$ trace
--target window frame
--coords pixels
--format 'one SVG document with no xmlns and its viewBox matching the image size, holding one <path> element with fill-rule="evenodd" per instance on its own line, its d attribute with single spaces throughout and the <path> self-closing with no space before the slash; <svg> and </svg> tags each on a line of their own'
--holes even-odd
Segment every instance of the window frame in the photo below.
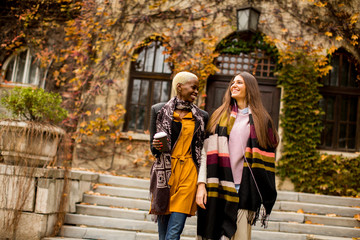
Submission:
<svg viewBox="0 0 360 240">
<path fill-rule="evenodd" d="M 359 86 L 355 87 L 341 85 L 342 81 L 342 71 L 344 71 L 344 61 L 347 59 L 349 64 L 348 65 L 348 69 L 345 69 L 348 73 L 348 78 L 351 78 L 346 81 L 349 85 L 351 80 L 352 80 L 350 75 L 351 71 L 351 67 L 354 66 L 349 59 L 349 54 L 346 52 L 341 50 L 333 54 L 339 56 L 339 64 L 337 70 L 337 86 L 331 85 L 331 72 L 322 80 L 326 83 L 321 87 L 319 89 L 320 94 L 325 98 L 328 97 L 333 97 L 335 100 L 333 105 L 334 113 L 333 112 L 334 118 L 333 120 L 326 119 L 326 111 L 322 120 L 325 127 L 327 122 L 334 122 L 332 133 L 331 146 L 327 146 L 326 143 L 325 134 L 326 128 L 323 129 L 321 136 L 319 147 L 320 150 L 329 150 L 343 152 L 356 152 L 360 151 L 360 90 Z M 356 129 L 354 149 L 349 149 L 347 146 L 344 148 L 339 147 L 340 143 L 340 132 L 341 124 L 346 124 L 347 131 L 346 136 L 348 136 L 348 129 L 351 122 L 348 115 L 345 121 L 341 119 L 341 102 L 343 98 L 347 98 L 352 97 L 357 98 L 357 104 L 356 121 L 355 125 Z M 325 110 L 327 111 L 327 106 Z"/>
<path fill-rule="evenodd" d="M 277 79 L 274 74 L 276 69 L 276 65 L 275 61 L 270 57 L 272 56 L 267 55 L 265 51 L 259 49 L 255 49 L 248 53 L 242 52 L 238 54 L 221 53 L 214 61 L 219 70 L 215 75 L 233 76 L 237 73 L 242 71 L 246 71 L 252 73 L 258 79 L 276 80 Z"/>
<path fill-rule="evenodd" d="M 165 62 L 166 56 L 164 56 L 162 63 L 162 71 L 165 71 L 165 64 L 169 64 L 170 73 L 162 72 L 155 72 L 155 65 L 156 58 L 157 48 L 163 46 L 160 40 L 154 40 L 155 46 L 153 55 L 152 70 L 151 72 L 145 70 L 145 61 L 142 67 L 142 71 L 136 70 L 137 61 L 133 61 L 131 62 L 129 78 L 129 82 L 127 90 L 126 105 L 126 112 L 124 122 L 123 131 L 131 131 L 141 133 L 148 131 L 150 126 L 150 112 L 154 97 L 154 82 L 159 81 L 164 82 L 169 82 L 170 86 L 168 94 L 168 99 L 172 98 L 171 97 L 171 86 L 172 78 L 171 80 L 172 71 L 172 67 L 170 63 Z M 149 81 L 148 96 L 147 100 L 143 100 L 146 104 L 140 106 L 145 106 L 144 123 L 143 129 L 139 129 L 137 125 L 134 129 L 129 129 L 131 114 L 129 110 L 133 104 L 131 102 L 132 95 L 134 84 L 135 79 Z M 140 55 L 141 51 L 145 51 L 144 54 L 144 59 L 146 59 L 149 47 L 151 43 L 144 47 L 138 49 L 135 53 Z M 137 121 L 137 116 L 135 121 Z"/>
<path fill-rule="evenodd" d="M 33 56 L 30 49 L 28 48 L 24 48 L 14 53 L 9 57 L 7 59 L 4 63 L 3 68 L 2 66 L 2 71 L 4 75 L 3 79 L 6 80 L 5 78 L 6 72 L 8 69 L 10 63 L 14 60 L 14 65 L 11 77 L 11 81 L 2 82 L 7 85 L 20 86 L 29 86 L 29 85 L 43 88 L 45 87 L 45 83 L 46 82 L 41 79 L 41 69 L 39 65 L 35 64 L 36 68 L 35 77 L 35 83 L 31 83 L 29 82 L 30 78 L 30 70 L 32 65 L 31 60 Z M 24 71 L 21 81 L 16 81 L 17 74 L 19 70 L 20 54 L 24 52 L 26 51 L 26 53 Z"/>
</svg>

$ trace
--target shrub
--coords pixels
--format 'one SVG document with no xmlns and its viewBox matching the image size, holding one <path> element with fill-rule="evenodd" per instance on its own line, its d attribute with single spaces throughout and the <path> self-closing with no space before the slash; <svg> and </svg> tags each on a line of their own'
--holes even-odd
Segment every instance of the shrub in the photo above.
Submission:
<svg viewBox="0 0 360 240">
<path fill-rule="evenodd" d="M 318 193 L 330 195 L 359 197 L 360 191 L 359 174 L 360 176 L 360 156 L 353 158 L 347 158 L 342 156 L 336 155 L 330 155 L 322 154 L 315 163 L 314 169 L 316 169 L 313 174 L 312 177 L 307 179 L 309 181 L 306 185 L 305 190 L 309 190 L 313 192 Z"/>
<path fill-rule="evenodd" d="M 54 123 L 54 124 L 59 122 L 66 118 L 68 114 L 67 110 L 61 107 L 62 100 L 61 96 L 57 93 L 46 92 L 43 88 L 21 87 L 16 87 L 8 92 L 4 92 L 4 96 L 1 100 L 1 104 L 11 113 L 14 118 L 19 119 L 24 119 L 30 121 L 43 122 Z"/>
</svg>

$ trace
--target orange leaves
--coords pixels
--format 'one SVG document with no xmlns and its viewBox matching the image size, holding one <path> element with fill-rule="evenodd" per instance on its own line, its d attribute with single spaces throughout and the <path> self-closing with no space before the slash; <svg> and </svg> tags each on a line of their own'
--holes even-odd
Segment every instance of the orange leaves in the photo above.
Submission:
<svg viewBox="0 0 360 240">
<path fill-rule="evenodd" d="M 130 143 L 126 148 L 127 153 L 128 152 L 131 152 L 133 148 L 133 147 Z"/>
<path fill-rule="evenodd" d="M 304 214 L 304 211 L 301 209 L 300 208 L 297 212 L 297 213 Z"/>
<path fill-rule="evenodd" d="M 335 40 L 338 41 L 342 41 L 343 39 L 344 38 L 340 36 L 336 36 Z"/>
<path fill-rule="evenodd" d="M 358 36 L 358 35 L 353 34 L 351 37 L 351 41 L 352 39 L 351 44 L 354 46 L 358 45 L 358 41 L 357 41 L 359 37 Z"/>
<path fill-rule="evenodd" d="M 157 9 L 163 4 L 167 2 L 167 0 L 156 0 L 158 1 L 154 1 L 154 3 L 148 6 L 150 7 L 147 7 L 151 10 L 153 10 Z"/>
<path fill-rule="evenodd" d="M 325 35 L 329 37 L 332 37 L 333 35 L 333 33 L 329 32 L 325 32 Z"/>
<path fill-rule="evenodd" d="M 328 48 L 328 54 L 332 54 L 337 50 L 337 46 L 336 48 L 333 44 L 330 48 L 329 50 Z"/>
<path fill-rule="evenodd" d="M 169 46 L 171 50 L 169 50 L 170 55 L 167 61 L 172 62 L 174 67 L 174 73 L 179 72 L 185 70 L 190 71 L 196 74 L 199 78 L 200 83 L 199 90 L 200 94 L 204 88 L 207 79 L 209 75 L 214 74 L 218 69 L 214 64 L 214 59 L 219 55 L 214 51 L 217 41 L 217 37 L 209 34 L 208 38 L 207 36 L 199 39 L 201 44 L 197 45 L 198 50 L 191 52 L 183 52 L 187 50 L 182 47 L 180 48 L 174 48 L 174 44 L 171 46 Z M 187 34 L 186 30 L 179 29 L 177 35 L 182 35 Z M 187 43 L 190 43 L 191 38 L 189 35 Z M 182 42 L 177 45 L 181 46 Z M 177 26 L 181 26 L 180 22 Z M 189 47 L 193 45 L 189 44 Z M 174 39 L 177 40 L 182 40 L 180 39 Z M 193 47 L 190 48 L 193 49 Z"/>
<path fill-rule="evenodd" d="M 324 224 L 315 223 L 310 220 L 307 220 L 306 219 L 305 224 L 309 224 L 316 225 L 324 226 Z"/>
<path fill-rule="evenodd" d="M 326 7 L 327 3 L 327 2 L 315 1 L 313 4 L 316 6 L 324 8 L 322 7 Z"/>
<path fill-rule="evenodd" d="M 86 127 L 87 126 L 87 122 L 85 121 L 82 122 L 78 125 L 82 128 Z"/>
<path fill-rule="evenodd" d="M 143 160 L 140 158 L 138 158 L 136 159 L 132 162 L 136 165 Z"/>
<path fill-rule="evenodd" d="M 356 24 L 359 18 L 359 13 L 355 13 L 357 14 L 352 15 L 350 19 L 350 24 L 352 25 Z"/>
<path fill-rule="evenodd" d="M 101 109 L 102 108 L 98 108 L 95 110 L 95 114 L 99 114 Z"/>
</svg>

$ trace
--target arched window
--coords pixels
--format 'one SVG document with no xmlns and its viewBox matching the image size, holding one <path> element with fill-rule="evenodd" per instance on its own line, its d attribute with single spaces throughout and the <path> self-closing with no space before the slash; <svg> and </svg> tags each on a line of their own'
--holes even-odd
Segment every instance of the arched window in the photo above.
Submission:
<svg viewBox="0 0 360 240">
<path fill-rule="evenodd" d="M 140 48 L 136 53 L 138 56 L 137 60 L 132 63 L 129 81 L 127 103 L 124 130 L 127 131 L 143 132 L 149 129 L 150 109 L 153 104 L 161 102 L 165 102 L 170 99 L 171 87 L 171 74 L 172 72 L 168 62 L 164 62 L 167 56 L 163 53 L 165 49 L 162 45 L 160 41 L 153 41 L 150 45 Z"/>
<path fill-rule="evenodd" d="M 26 49 L 10 56 L 5 62 L 3 66 L 4 80 L 5 78 L 6 83 L 13 84 L 29 84 L 44 87 L 44 82 L 43 84 L 41 80 L 42 76 L 42 73 L 39 62 L 31 53 L 30 49 Z"/>
<path fill-rule="evenodd" d="M 353 63 L 348 60 L 352 57 L 345 50 L 338 50 L 333 56 L 331 60 L 332 69 L 328 75 L 323 80 L 323 87 L 319 89 L 323 97 L 320 103 L 325 113 L 323 117 L 324 129 L 322 133 L 320 148 L 324 149 L 351 152 L 360 151 L 360 136 L 359 132 L 360 128 L 360 92 L 359 83 L 356 82 L 356 77 L 358 73 Z"/>
</svg>

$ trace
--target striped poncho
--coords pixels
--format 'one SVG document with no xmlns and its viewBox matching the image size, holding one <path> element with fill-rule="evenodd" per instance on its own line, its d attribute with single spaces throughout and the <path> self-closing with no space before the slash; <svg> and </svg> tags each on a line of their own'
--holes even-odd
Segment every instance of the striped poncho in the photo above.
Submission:
<svg viewBox="0 0 360 240">
<path fill-rule="evenodd" d="M 212 239 L 217 240 L 223 235 L 230 237 L 234 235 L 236 231 L 237 209 L 246 209 L 251 211 L 248 218 L 248 222 L 253 225 L 259 217 L 262 205 L 264 209 L 261 214 L 261 221 L 263 226 L 266 227 L 266 222 L 275 202 L 277 194 L 275 184 L 275 149 L 265 149 L 260 147 L 257 139 L 252 114 L 249 115 L 250 129 L 250 136 L 247 142 L 245 155 L 245 159 L 242 179 L 239 192 L 237 193 L 233 179 L 230 163 L 228 143 L 229 135 L 235 120 L 237 112 L 232 110 L 229 122 L 225 113 L 222 117 L 219 123 L 216 127 L 215 134 L 210 135 L 205 141 L 204 144 L 207 156 L 207 186 L 208 197 L 206 206 L 206 210 L 198 208 L 198 235 L 200 239 Z M 273 139 L 273 133 L 271 128 L 269 128 L 269 136 Z"/>
</svg>

